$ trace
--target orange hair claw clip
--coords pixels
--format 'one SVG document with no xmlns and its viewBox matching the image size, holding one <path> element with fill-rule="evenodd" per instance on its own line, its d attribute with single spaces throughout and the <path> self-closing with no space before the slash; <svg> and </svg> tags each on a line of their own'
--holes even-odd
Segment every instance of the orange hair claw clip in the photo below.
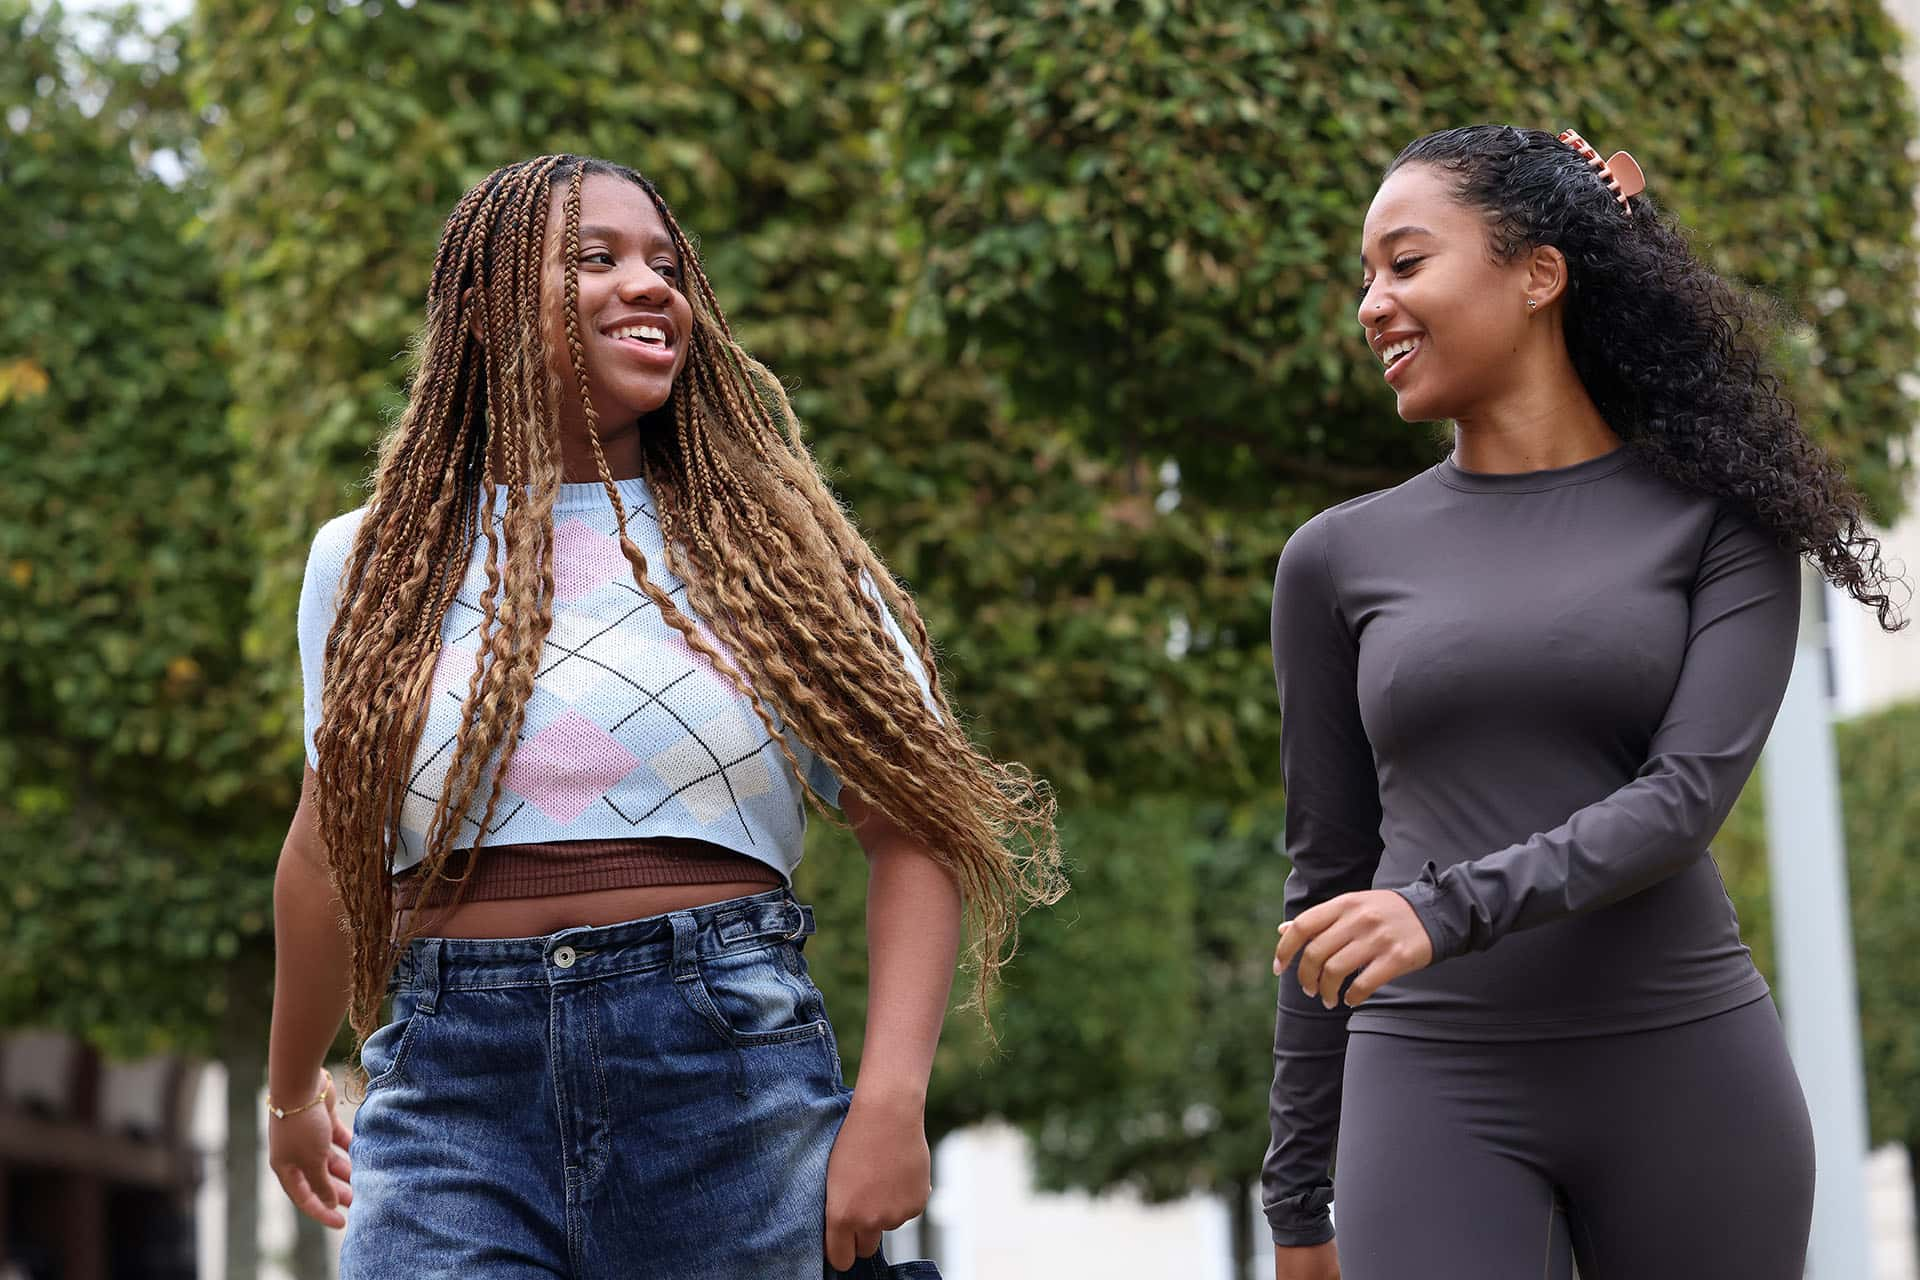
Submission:
<svg viewBox="0 0 1920 1280">
<path fill-rule="evenodd" d="M 1559 135 L 1559 140 L 1572 148 L 1582 156 L 1610 190 L 1628 216 L 1632 214 L 1628 199 L 1645 191 L 1646 182 L 1642 169 L 1628 152 L 1620 151 L 1603 160 L 1592 146 L 1576 131 L 1568 130 Z"/>
</svg>

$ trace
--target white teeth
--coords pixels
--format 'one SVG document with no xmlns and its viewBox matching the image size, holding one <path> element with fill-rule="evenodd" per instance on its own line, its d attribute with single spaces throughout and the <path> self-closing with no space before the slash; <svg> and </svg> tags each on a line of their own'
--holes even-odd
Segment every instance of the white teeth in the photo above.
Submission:
<svg viewBox="0 0 1920 1280">
<path fill-rule="evenodd" d="M 1408 339 L 1397 342 L 1381 351 L 1381 358 L 1385 364 L 1390 365 L 1402 356 L 1412 351 L 1417 344 L 1417 339 Z"/>
<path fill-rule="evenodd" d="M 612 332 L 614 337 L 621 339 L 635 339 L 665 344 L 667 340 L 665 332 L 658 327 L 647 325 L 620 328 Z"/>
</svg>

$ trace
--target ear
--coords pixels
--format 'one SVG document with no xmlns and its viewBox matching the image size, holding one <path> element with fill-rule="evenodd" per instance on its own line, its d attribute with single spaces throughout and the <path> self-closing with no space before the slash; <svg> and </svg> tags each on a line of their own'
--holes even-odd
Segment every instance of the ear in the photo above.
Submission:
<svg viewBox="0 0 1920 1280">
<path fill-rule="evenodd" d="M 461 294 L 461 309 L 467 318 L 467 324 L 474 341 L 484 348 L 486 344 L 483 326 L 483 315 L 481 310 L 476 304 L 478 300 L 477 287 L 469 285 Z"/>
<path fill-rule="evenodd" d="M 1536 310 L 1544 310 L 1563 296 L 1571 279 L 1568 264 L 1563 252 L 1553 245 L 1540 245 L 1530 249 L 1527 260 L 1525 288 L 1527 301 L 1538 304 Z"/>
</svg>

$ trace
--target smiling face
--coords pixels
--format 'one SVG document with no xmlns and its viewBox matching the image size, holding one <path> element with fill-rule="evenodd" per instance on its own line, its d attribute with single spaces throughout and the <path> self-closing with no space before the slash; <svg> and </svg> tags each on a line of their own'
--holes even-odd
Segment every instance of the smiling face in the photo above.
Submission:
<svg viewBox="0 0 1920 1280">
<path fill-rule="evenodd" d="M 603 437 L 664 406 L 687 357 L 693 326 L 692 309 L 682 290 L 683 265 L 660 213 L 644 189 L 613 175 L 589 172 L 582 183 L 577 263 L 579 329 L 589 390 Z M 543 286 L 548 343 L 562 390 L 562 419 L 570 429 L 583 429 L 585 417 L 568 351 L 564 304 L 565 182 L 556 182 L 548 216 Z"/>
<path fill-rule="evenodd" d="M 1429 165 L 1411 164 L 1392 173 L 1381 186 L 1364 221 L 1361 261 L 1364 282 L 1358 314 L 1370 348 L 1383 363 L 1386 379 L 1396 392 L 1400 417 L 1410 422 L 1468 418 L 1510 389 L 1523 368 L 1522 352 L 1542 333 L 1526 303 L 1532 298 L 1542 313 L 1559 293 L 1557 287 L 1542 291 L 1531 254 L 1523 253 L 1505 265 L 1491 261 L 1486 217 L 1453 196 L 1445 174 Z"/>
</svg>

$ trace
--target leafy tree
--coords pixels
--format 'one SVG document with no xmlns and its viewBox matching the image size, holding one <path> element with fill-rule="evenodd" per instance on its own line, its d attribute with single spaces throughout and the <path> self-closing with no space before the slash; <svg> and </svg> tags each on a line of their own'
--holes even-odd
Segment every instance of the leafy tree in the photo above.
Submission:
<svg viewBox="0 0 1920 1280">
<path fill-rule="evenodd" d="M 1204 1191 L 1222 1197 L 1229 1210 L 1236 1258 L 1252 1256 L 1259 1233 L 1253 1190 L 1265 1144 L 1274 994 L 1270 945 L 1287 864 L 1275 849 L 1280 816 L 1272 806 L 1234 810 L 1174 798 L 1143 804 L 1075 828 L 1091 858 L 1080 920 L 1046 920 L 1033 927 L 1035 977 L 1085 972 L 1087 981 L 1024 990 L 1009 998 L 1009 1041 L 1074 1061 L 1116 1059 L 1127 1064 L 1105 1080 L 1058 1079 L 1040 1105 L 1019 1116 L 1032 1134 L 1039 1184 L 1050 1189 L 1126 1184 L 1154 1202 Z M 1057 1041 L 1091 1036 L 1101 1038 L 1056 1049 Z"/>
<path fill-rule="evenodd" d="M 253 556 L 228 480 L 237 454 L 225 425 L 230 386 L 216 348 L 222 313 L 210 254 L 192 229 L 206 197 L 180 74 L 180 32 L 146 33 L 132 9 L 97 18 L 86 40 L 59 7 L 0 6 L 0 202 L 9 303 L 0 323 L 0 649 L 0 845 L 8 880 L 0 896 L 0 1026 L 39 1025 L 67 1030 L 111 1051 L 219 1054 L 230 1066 L 228 1266 L 236 1278 L 251 1274 L 257 1168 L 255 1129 L 269 960 L 272 831 L 291 807 L 292 788 L 257 769 L 262 737 L 244 644 Z"/>
<path fill-rule="evenodd" d="M 60 1027 L 120 1051 L 211 1049 L 227 992 L 216 976 L 258 939 L 267 919 L 267 868 L 253 852 L 263 809 L 252 758 L 260 745 L 242 648 L 251 557 L 225 481 L 235 453 L 224 427 L 229 385 L 214 350 L 221 313 L 210 260 L 189 230 L 205 195 L 196 174 L 165 181 L 192 152 L 191 120 L 179 80 L 179 34 L 145 37 L 129 13 L 110 18 L 94 39 L 76 41 L 61 10 L 10 5 L 0 12 L 0 111 L 0 220 L 4 220 L 9 305 L 0 315 L 0 606 L 0 840 L 9 874 L 0 899 L 0 1026 L 31 1022 Z"/>
<path fill-rule="evenodd" d="M 1578 125 L 1608 148 L 1631 147 L 1652 178 L 1652 194 L 1691 226 L 1714 266 L 1776 294 L 1809 317 L 1798 333 L 1799 395 L 1813 422 L 1887 511 L 1896 508 L 1903 467 L 1894 457 L 1912 408 L 1897 382 L 1914 347 L 1911 160 L 1884 140 L 1912 132 L 1894 22 L 1871 0 L 1805 7 L 1441 3 L 1401 0 L 1358 6 L 1321 0 L 1269 10 L 1221 0 L 1120 0 L 1091 6 L 1034 0 L 985 12 L 963 0 L 911 0 L 902 6 L 896 172 L 914 245 L 916 326 L 980 356 L 1008 381 L 1021 411 L 1061 417 L 1112 450 L 1178 458 L 1196 499 L 1259 508 L 1278 483 L 1309 481 L 1341 493 L 1373 486 L 1430 460 L 1423 442 L 1391 421 L 1352 309 L 1359 225 L 1380 174 L 1404 143 L 1432 129 L 1493 119 L 1557 128 Z"/>
</svg>

